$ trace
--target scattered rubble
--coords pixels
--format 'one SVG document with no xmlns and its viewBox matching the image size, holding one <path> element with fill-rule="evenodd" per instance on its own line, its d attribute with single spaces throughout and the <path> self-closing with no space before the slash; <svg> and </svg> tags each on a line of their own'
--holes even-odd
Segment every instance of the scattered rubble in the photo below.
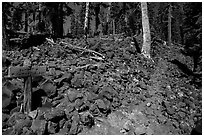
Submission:
<svg viewBox="0 0 204 137">
<path fill-rule="evenodd" d="M 180 53 L 177 45 L 170 47 L 160 44 L 152 44 L 152 60 L 145 59 L 141 54 L 137 53 L 135 47 L 131 46 L 131 38 L 117 38 L 116 34 L 114 39 L 110 38 L 94 38 L 88 39 L 87 46 L 83 40 L 71 39 L 64 39 L 56 43 L 50 41 L 36 47 L 33 52 L 31 60 L 33 64 L 47 66 L 47 74 L 42 77 L 34 77 L 33 82 L 34 110 L 27 114 L 20 113 L 20 109 L 23 99 L 23 81 L 20 79 L 7 79 L 3 77 L 2 98 L 2 128 L 3 134 L 38 135 L 52 134 L 55 135 L 73 135 L 77 134 L 84 135 L 109 135 L 122 134 L 128 135 L 183 134 L 190 134 L 193 127 L 195 127 L 195 123 L 201 119 L 202 115 L 202 108 L 201 110 L 202 99 L 201 89 L 192 84 L 193 77 L 185 74 L 174 64 L 170 62 L 174 59 L 178 59 L 181 63 L 190 62 L 186 65 L 191 66 L 191 59 L 185 56 Z M 14 66 L 22 66 L 24 61 L 30 52 L 28 48 L 20 51 L 4 51 L 2 55 L 14 60 L 10 63 Z M 8 64 L 6 60 L 2 70 L 3 76 L 7 76 L 7 70 Z"/>
</svg>

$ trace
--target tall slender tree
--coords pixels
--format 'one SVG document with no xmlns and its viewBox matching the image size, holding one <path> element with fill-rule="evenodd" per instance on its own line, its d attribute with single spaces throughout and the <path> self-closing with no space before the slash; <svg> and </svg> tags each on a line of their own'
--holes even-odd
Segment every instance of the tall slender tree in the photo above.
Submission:
<svg viewBox="0 0 204 137">
<path fill-rule="evenodd" d="M 148 15 L 147 2 L 141 2 L 142 19 L 142 21 L 143 35 L 143 39 L 142 54 L 147 58 L 151 58 L 150 56 L 150 52 L 151 38 L 150 31 L 149 20 Z"/>
<path fill-rule="evenodd" d="M 112 3 L 110 2 L 108 3 L 108 7 L 106 15 L 105 30 L 104 28 L 105 31 L 104 32 L 106 36 L 108 33 L 108 29 L 110 20 L 110 16 Z"/>
<path fill-rule="evenodd" d="M 172 20 L 172 16 L 171 11 L 172 13 L 172 8 L 171 3 L 169 3 L 168 16 L 168 46 L 171 46 L 171 29 L 172 31 L 171 26 L 172 22 L 171 24 Z"/>
<path fill-rule="evenodd" d="M 95 18 L 95 28 L 94 32 L 97 33 L 99 24 L 100 24 L 99 14 L 100 12 L 100 3 L 96 3 L 95 8 L 94 6 Z"/>
<path fill-rule="evenodd" d="M 86 10 L 85 17 L 84 26 L 85 38 L 87 38 L 88 30 L 88 19 L 89 13 L 88 15 L 89 11 L 89 2 L 86 2 Z"/>
</svg>

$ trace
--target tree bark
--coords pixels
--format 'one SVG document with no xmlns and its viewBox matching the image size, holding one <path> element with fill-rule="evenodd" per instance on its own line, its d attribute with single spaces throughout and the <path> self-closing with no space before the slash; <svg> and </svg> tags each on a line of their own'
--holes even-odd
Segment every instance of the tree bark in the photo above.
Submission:
<svg viewBox="0 0 204 137">
<path fill-rule="evenodd" d="M 58 29 L 58 35 L 59 37 L 63 37 L 63 3 L 61 3 L 63 2 L 59 3 L 58 11 L 59 15 L 58 18 L 59 16 Z"/>
<path fill-rule="evenodd" d="M 36 28 L 35 17 L 35 11 L 33 11 L 33 23 L 34 21 L 33 25 L 33 29 L 32 33 L 35 34 L 36 29 L 34 28 Z"/>
<path fill-rule="evenodd" d="M 143 35 L 143 40 L 142 53 L 146 58 L 150 58 L 150 50 L 151 40 L 150 29 L 149 22 L 148 13 L 147 6 L 147 2 L 141 2 L 142 18 Z"/>
<path fill-rule="evenodd" d="M 39 3 L 39 22 L 41 22 L 41 18 L 42 8 L 41 9 L 42 5 L 43 4 Z"/>
<path fill-rule="evenodd" d="M 168 46 L 171 46 L 171 28 L 172 30 L 171 25 L 171 21 L 172 23 L 171 19 L 172 13 L 171 15 L 172 6 L 171 8 L 171 3 L 169 3 L 168 17 Z"/>
<path fill-rule="evenodd" d="M 87 38 L 88 30 L 88 19 L 89 13 L 88 15 L 89 11 L 89 2 L 86 2 L 86 10 L 85 17 L 84 28 L 84 32 L 85 38 Z"/>
<path fill-rule="evenodd" d="M 8 37 L 6 33 L 6 24 L 5 19 L 6 17 L 4 16 L 6 16 L 3 11 L 2 16 L 3 16 L 2 19 L 2 33 L 3 37 L 2 42 L 2 48 L 4 49 L 8 48 L 9 42 L 8 44 L 9 40 L 8 42 Z"/>
<path fill-rule="evenodd" d="M 112 22 L 113 26 L 113 35 L 114 35 L 116 30 L 115 29 L 115 20 L 113 18 Z"/>
<path fill-rule="evenodd" d="M 94 9 L 95 15 L 95 33 L 97 33 L 99 24 L 100 24 L 99 14 L 100 12 L 100 6 L 101 5 L 97 4 Z"/>
<path fill-rule="evenodd" d="M 27 32 L 28 32 L 28 14 L 26 10 L 25 13 L 25 26 L 24 31 Z"/>
<path fill-rule="evenodd" d="M 110 19 L 111 7 L 112 3 L 110 2 L 109 1 L 108 6 L 106 17 L 105 27 L 104 31 L 105 29 L 104 34 L 107 35 L 108 35 L 109 28 L 108 30 L 109 26 Z"/>
</svg>

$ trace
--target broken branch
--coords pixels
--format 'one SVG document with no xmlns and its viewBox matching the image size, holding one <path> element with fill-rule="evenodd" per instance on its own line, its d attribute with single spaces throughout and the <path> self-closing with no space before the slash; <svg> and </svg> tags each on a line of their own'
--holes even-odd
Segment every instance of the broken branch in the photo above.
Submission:
<svg viewBox="0 0 204 137">
<path fill-rule="evenodd" d="M 71 48 L 85 51 L 85 52 L 94 53 L 102 57 L 103 58 L 105 58 L 105 56 L 100 53 L 96 52 L 96 51 L 84 48 L 72 45 L 73 44 L 63 42 L 59 42 Z"/>
</svg>

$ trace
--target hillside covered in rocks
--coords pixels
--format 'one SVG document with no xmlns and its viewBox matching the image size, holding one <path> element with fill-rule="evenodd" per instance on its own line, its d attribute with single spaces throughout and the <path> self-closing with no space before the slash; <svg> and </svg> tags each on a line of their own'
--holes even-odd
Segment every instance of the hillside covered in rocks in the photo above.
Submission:
<svg viewBox="0 0 204 137">
<path fill-rule="evenodd" d="M 151 59 L 147 59 L 142 55 L 136 52 L 137 50 L 135 46 L 131 44 L 132 38 L 121 35 L 110 35 L 108 36 L 89 38 L 85 41 L 82 39 L 59 39 L 54 42 L 48 40 L 44 43 L 31 49 L 13 50 L 3 50 L 3 55 L 2 82 L 2 134 L 7 135 L 111 135 L 189 135 L 202 118 L 202 78 L 200 73 L 193 73 L 193 61 L 191 57 L 182 53 L 183 46 L 174 44 L 169 48 L 164 42 L 153 41 L 151 45 Z M 22 112 L 24 79 L 20 78 L 8 78 L 8 66 L 23 66 L 24 61 L 30 57 L 33 66 L 46 66 L 46 75 L 32 78 L 33 91 L 32 106 L 33 110 L 28 114 Z M 136 37 L 139 46 L 142 47 L 142 37 Z M 196 131 L 200 133 L 200 129 L 196 128 Z"/>
</svg>

